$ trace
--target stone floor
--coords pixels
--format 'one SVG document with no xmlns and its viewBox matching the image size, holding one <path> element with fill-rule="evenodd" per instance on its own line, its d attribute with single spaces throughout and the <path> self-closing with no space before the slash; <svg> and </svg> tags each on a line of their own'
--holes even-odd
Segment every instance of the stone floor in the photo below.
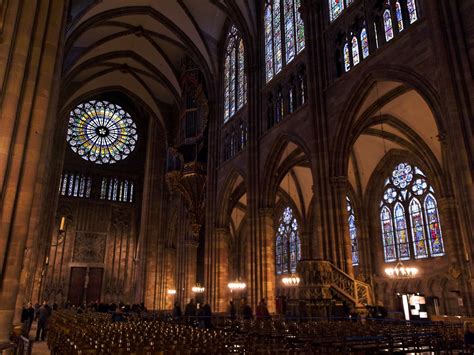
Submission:
<svg viewBox="0 0 474 355">
<path fill-rule="evenodd" d="M 33 344 L 32 355 L 50 355 L 51 353 L 49 349 L 48 350 L 47 342 L 45 341 L 35 341 Z M 31 329 L 29 336 L 32 340 L 36 334 L 36 322 L 34 322 Z"/>
</svg>

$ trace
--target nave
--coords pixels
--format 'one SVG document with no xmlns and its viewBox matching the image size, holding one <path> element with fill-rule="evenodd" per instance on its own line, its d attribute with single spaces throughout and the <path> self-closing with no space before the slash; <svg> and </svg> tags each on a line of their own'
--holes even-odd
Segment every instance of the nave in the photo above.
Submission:
<svg viewBox="0 0 474 355">
<path fill-rule="evenodd" d="M 167 352 L 186 350 L 263 352 L 265 347 L 282 352 L 372 352 L 464 351 L 473 342 L 474 290 L 474 107 L 474 0 L 0 0 L 0 346 L 28 353 L 28 345 L 45 349 L 45 338 L 53 352 Z M 133 315 L 138 308 L 150 321 Z"/>
</svg>

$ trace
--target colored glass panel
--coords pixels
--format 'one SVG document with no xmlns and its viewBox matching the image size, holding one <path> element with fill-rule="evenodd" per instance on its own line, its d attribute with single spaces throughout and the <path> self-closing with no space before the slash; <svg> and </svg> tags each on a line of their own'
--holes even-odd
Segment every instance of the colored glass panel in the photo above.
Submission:
<svg viewBox="0 0 474 355">
<path fill-rule="evenodd" d="M 239 42 L 238 53 L 238 68 L 237 73 L 238 79 L 237 83 L 238 87 L 238 104 L 237 108 L 240 109 L 244 105 L 246 101 L 245 88 L 246 83 L 245 80 L 245 70 L 244 66 L 245 62 L 244 55 L 244 46 L 243 41 L 241 38 Z"/>
<path fill-rule="evenodd" d="M 388 207 L 384 206 L 381 211 L 380 218 L 381 219 L 382 237 L 384 249 L 384 256 L 386 262 L 391 262 L 397 260 L 396 248 L 394 235 L 392 218 L 391 213 Z"/>
<path fill-rule="evenodd" d="M 295 0 L 294 2 L 295 6 L 296 28 L 296 37 L 297 53 L 299 53 L 304 49 L 305 45 L 304 24 L 303 20 L 299 11 L 299 10 L 301 6 L 301 0 Z"/>
<path fill-rule="evenodd" d="M 329 0 L 329 6 L 330 16 L 330 20 L 333 21 L 341 14 L 344 9 L 344 0 Z"/>
<path fill-rule="evenodd" d="M 293 215 L 293 211 L 290 207 L 286 207 L 280 219 L 276 237 L 276 252 L 275 256 L 276 266 L 276 273 L 280 275 L 281 274 L 292 273 L 296 272 L 297 263 L 301 258 L 301 249 L 298 224 L 296 219 Z"/>
<path fill-rule="evenodd" d="M 410 24 L 414 23 L 418 19 L 416 7 L 416 0 L 407 0 L 407 6 L 409 17 Z"/>
<path fill-rule="evenodd" d="M 124 159 L 134 150 L 138 139 L 137 128 L 135 123 L 129 114 L 123 110 L 120 106 L 106 101 L 93 100 L 78 105 L 70 114 L 67 136 L 67 140 L 72 150 L 84 159 L 99 164 L 112 164 Z"/>
<path fill-rule="evenodd" d="M 295 35 L 295 27 L 294 4 L 294 0 L 284 0 L 284 13 L 285 35 L 286 64 L 287 63 L 294 59 L 296 50 Z"/>
<path fill-rule="evenodd" d="M 440 256 L 444 255 L 444 248 L 439 219 L 437 204 L 435 197 L 431 194 L 428 194 L 425 199 L 425 211 L 427 223 L 428 239 L 429 239 L 430 249 L 431 256 Z"/>
<path fill-rule="evenodd" d="M 404 28 L 402 12 L 401 7 L 399 2 L 398 0 L 395 4 L 396 15 L 397 19 L 398 27 L 399 32 L 402 32 Z"/>
<path fill-rule="evenodd" d="M 350 57 L 349 46 L 347 42 L 344 46 L 343 52 L 344 58 L 344 66 L 345 72 L 346 72 L 350 71 L 351 65 L 350 61 Z"/>
<path fill-rule="evenodd" d="M 236 90 L 236 61 L 235 50 L 233 49 L 230 54 L 230 64 L 229 73 L 230 71 L 229 80 L 229 106 L 230 108 L 229 113 L 230 117 L 234 115 L 236 106 L 235 107 L 236 101 L 236 94 L 235 96 Z M 233 40 L 230 41 L 233 42 Z"/>
<path fill-rule="evenodd" d="M 273 41 L 274 49 L 274 62 L 275 74 L 277 74 L 281 71 L 283 64 L 282 41 L 281 15 L 280 0 L 275 0 L 277 1 L 273 1 L 273 25 L 274 43 Z"/>
<path fill-rule="evenodd" d="M 369 42 L 366 28 L 363 28 L 361 32 L 360 38 L 361 42 L 362 50 L 362 55 L 364 59 L 368 57 L 370 53 L 369 50 Z"/>
<path fill-rule="evenodd" d="M 416 198 L 413 198 L 410 203 L 410 216 L 412 233 L 413 245 L 414 254 L 415 258 L 424 258 L 428 257 L 428 253 L 424 229 L 423 219 L 421 206 L 419 202 Z"/>
<path fill-rule="evenodd" d="M 386 9 L 383 14 L 384 26 L 385 36 L 386 42 L 389 42 L 394 36 L 392 22 L 390 11 L 389 9 Z"/>
<path fill-rule="evenodd" d="M 348 214 L 348 221 L 349 235 L 351 243 L 352 262 L 355 267 L 359 264 L 359 250 L 358 245 L 357 230 L 354 211 L 350 200 L 348 196 L 346 196 L 346 207 Z"/>
<path fill-rule="evenodd" d="M 405 215 L 405 211 L 403 207 L 400 203 L 396 203 L 394 212 L 395 216 L 395 222 L 396 242 L 398 246 L 398 255 L 400 260 L 406 260 L 410 259 L 410 255 L 409 242 L 407 232 L 407 228 Z"/>
<path fill-rule="evenodd" d="M 352 41 L 352 52 L 353 64 L 354 66 L 358 64 L 359 64 L 360 60 L 359 51 L 359 46 L 358 41 L 356 36 L 353 36 Z"/>
<path fill-rule="evenodd" d="M 265 28 L 265 51 L 266 73 L 266 79 L 267 81 L 271 80 L 274 74 L 273 57 L 273 41 L 272 18 L 272 7 L 270 3 L 267 3 L 265 10 L 264 20 Z"/>
<path fill-rule="evenodd" d="M 376 23 L 374 23 L 374 31 L 375 39 L 376 47 L 378 50 L 379 46 L 378 33 L 378 28 Z"/>
<path fill-rule="evenodd" d="M 224 122 L 225 122 L 229 119 L 230 115 L 230 62 L 230 55 L 228 54 L 227 53 L 225 61 L 224 76 Z"/>
</svg>

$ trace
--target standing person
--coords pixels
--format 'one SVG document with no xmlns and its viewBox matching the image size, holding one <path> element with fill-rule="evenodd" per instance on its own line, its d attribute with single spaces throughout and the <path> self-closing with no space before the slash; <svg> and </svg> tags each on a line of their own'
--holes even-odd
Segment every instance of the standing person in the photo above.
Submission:
<svg viewBox="0 0 474 355">
<path fill-rule="evenodd" d="M 37 315 L 38 322 L 37 323 L 36 341 L 37 341 L 41 338 L 42 341 L 44 341 L 46 337 L 47 333 L 48 320 L 51 315 L 52 311 L 47 301 L 44 301 L 42 306 L 39 309 Z"/>
<path fill-rule="evenodd" d="M 257 320 L 261 320 L 268 319 L 270 318 L 270 314 L 267 307 L 265 300 L 265 299 L 262 298 L 258 306 L 257 305 L 256 316 Z"/>
<path fill-rule="evenodd" d="M 234 301 L 230 301 L 229 306 L 229 316 L 231 320 L 235 320 L 236 319 L 236 315 L 237 311 L 235 306 L 233 302 Z"/>
<path fill-rule="evenodd" d="M 190 299 L 189 303 L 186 306 L 184 315 L 189 324 L 193 323 L 195 318 L 197 309 L 196 310 L 196 305 L 193 300 L 194 299 Z"/>
<path fill-rule="evenodd" d="M 176 301 L 174 305 L 173 312 L 173 316 L 174 320 L 180 320 L 182 316 L 182 313 L 181 308 L 178 301 Z"/>
<path fill-rule="evenodd" d="M 242 301 L 241 313 L 244 320 L 250 320 L 253 318 L 252 309 L 248 304 L 246 298 L 243 298 Z"/>
<path fill-rule="evenodd" d="M 22 332 L 24 336 L 28 338 L 31 327 L 35 317 L 35 310 L 33 307 L 31 302 L 28 302 L 27 306 L 23 308 L 21 316 L 22 328 Z"/>
<path fill-rule="evenodd" d="M 212 311 L 210 306 L 209 303 L 206 303 L 203 307 L 202 316 L 204 317 L 203 322 L 204 320 L 204 327 L 207 329 L 211 329 L 212 327 Z"/>
</svg>

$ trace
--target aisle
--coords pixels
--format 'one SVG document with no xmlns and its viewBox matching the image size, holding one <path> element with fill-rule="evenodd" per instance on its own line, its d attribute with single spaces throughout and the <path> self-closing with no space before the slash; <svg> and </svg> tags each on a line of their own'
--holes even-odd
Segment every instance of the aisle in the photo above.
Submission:
<svg viewBox="0 0 474 355">
<path fill-rule="evenodd" d="M 32 355 L 50 355 L 50 350 L 49 350 L 47 345 L 47 341 L 35 341 L 33 344 Z M 30 339 L 34 339 L 34 338 L 36 334 L 36 329 L 37 323 L 36 320 L 33 324 L 29 334 Z"/>
</svg>

